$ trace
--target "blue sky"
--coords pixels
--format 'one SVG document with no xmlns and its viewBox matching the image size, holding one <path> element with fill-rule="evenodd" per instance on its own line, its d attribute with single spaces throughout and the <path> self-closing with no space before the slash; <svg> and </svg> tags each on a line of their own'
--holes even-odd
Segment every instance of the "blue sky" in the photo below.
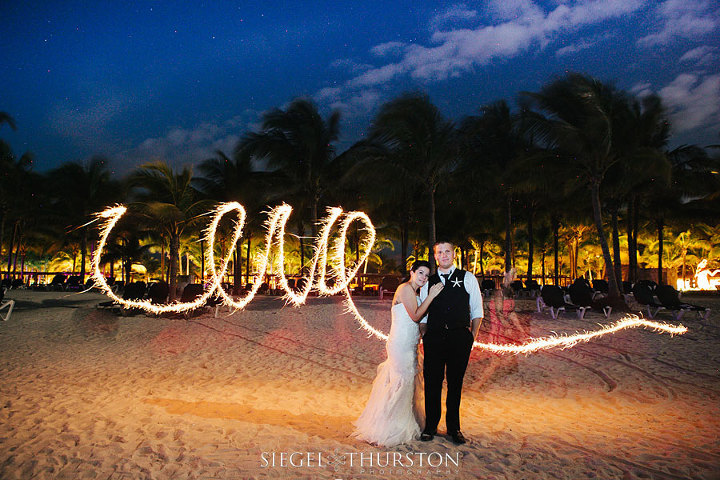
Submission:
<svg viewBox="0 0 720 480">
<path fill-rule="evenodd" d="M 259 126 L 263 111 L 285 105 L 298 95 L 312 97 L 326 115 L 333 107 L 342 110 L 340 151 L 362 137 L 379 105 L 405 91 L 425 91 L 447 117 L 457 120 L 500 98 L 514 102 L 519 91 L 535 91 L 553 77 L 572 70 L 589 74 L 637 94 L 660 93 L 673 116 L 673 143 L 720 144 L 720 3 L 709 0 L 597 0 L 569 1 L 495 0 L 458 2 L 388 1 L 126 2 L 0 2 L 0 109 L 16 119 L 17 132 L 3 125 L 0 136 L 11 144 L 15 153 L 34 152 L 36 169 L 43 171 L 69 160 L 82 161 L 97 153 L 110 158 L 114 169 L 121 173 L 143 162 L 161 158 L 176 166 L 203 161 L 219 148 L 229 154 L 242 133 Z"/>
</svg>

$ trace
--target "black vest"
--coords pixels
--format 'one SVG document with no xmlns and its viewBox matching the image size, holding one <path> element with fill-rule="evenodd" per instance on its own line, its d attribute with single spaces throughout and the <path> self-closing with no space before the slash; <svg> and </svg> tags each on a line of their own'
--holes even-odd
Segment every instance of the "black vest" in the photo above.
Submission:
<svg viewBox="0 0 720 480">
<path fill-rule="evenodd" d="M 449 278 L 445 281 L 445 286 L 439 295 L 433 300 L 428 309 L 428 319 L 427 321 L 428 331 L 440 329 L 452 329 L 467 328 L 470 324 L 470 315 L 469 296 L 464 285 L 465 271 L 456 268 Z M 436 284 L 441 282 L 440 275 L 436 273 L 429 278 L 428 284 L 428 288 Z"/>
</svg>

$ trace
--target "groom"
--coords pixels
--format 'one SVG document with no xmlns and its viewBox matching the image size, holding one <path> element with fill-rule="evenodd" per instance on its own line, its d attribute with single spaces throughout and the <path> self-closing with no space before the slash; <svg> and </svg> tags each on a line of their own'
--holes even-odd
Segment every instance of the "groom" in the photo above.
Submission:
<svg viewBox="0 0 720 480">
<path fill-rule="evenodd" d="M 424 361 L 425 404 L 426 424 L 421 436 L 421 441 L 429 441 L 434 438 L 441 415 L 441 397 L 443 380 L 447 377 L 446 420 L 447 431 L 455 444 L 463 444 L 467 442 L 460 430 L 459 410 L 463 380 L 473 343 L 484 315 L 483 310 L 482 297 L 477 279 L 471 273 L 454 267 L 454 247 L 452 243 L 443 240 L 434 244 L 433 251 L 437 266 L 437 272 L 429 278 L 420 295 L 421 301 L 426 298 L 429 287 L 439 282 L 444 283 L 444 288 L 429 306 L 427 315 L 420 323 L 428 323 L 423 337 Z"/>
</svg>

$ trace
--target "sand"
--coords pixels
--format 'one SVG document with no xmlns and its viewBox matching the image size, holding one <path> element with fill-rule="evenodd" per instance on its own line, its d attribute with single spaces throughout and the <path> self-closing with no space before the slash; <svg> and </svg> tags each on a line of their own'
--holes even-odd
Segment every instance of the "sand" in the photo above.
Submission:
<svg viewBox="0 0 720 480">
<path fill-rule="evenodd" d="M 18 302 L 9 322 L 0 322 L 0 479 L 85 478 L 116 479 L 328 478 L 333 479 L 405 478 L 562 479 L 720 479 L 720 314 L 720 300 L 709 298 L 692 300 L 715 308 L 707 325 L 688 313 L 682 321 L 691 331 L 677 338 L 642 330 L 627 331 L 570 349 L 517 357 L 501 357 L 473 351 L 466 378 L 461 411 L 462 428 L 471 443 L 457 447 L 442 433 L 431 442 L 416 442 L 394 448 L 374 447 L 351 438 L 352 422 L 362 411 L 377 366 L 384 358 L 384 344 L 360 331 L 338 298 L 311 298 L 303 308 L 288 307 L 276 297 L 256 298 L 245 310 L 216 318 L 208 311 L 187 320 L 180 317 L 119 316 L 95 309 L 102 295 L 16 290 L 7 293 Z M 547 314 L 533 313 L 531 301 L 517 302 L 533 336 L 595 328 L 605 318 L 595 313 L 582 321 L 569 314 L 554 320 Z M 388 330 L 390 299 L 360 298 L 355 303 L 371 323 Z"/>
</svg>

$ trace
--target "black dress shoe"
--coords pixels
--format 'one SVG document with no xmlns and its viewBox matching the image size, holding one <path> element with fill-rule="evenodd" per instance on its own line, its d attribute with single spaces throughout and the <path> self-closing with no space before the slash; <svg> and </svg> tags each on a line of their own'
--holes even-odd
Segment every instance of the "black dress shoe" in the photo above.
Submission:
<svg viewBox="0 0 720 480">
<path fill-rule="evenodd" d="M 457 445 L 459 445 L 467 443 L 466 439 L 460 431 L 458 431 L 451 434 L 452 441 Z"/>
<path fill-rule="evenodd" d="M 422 434 L 421 432 L 420 440 L 423 441 L 429 441 L 433 440 L 434 436 L 434 434 L 423 432 Z"/>
</svg>

